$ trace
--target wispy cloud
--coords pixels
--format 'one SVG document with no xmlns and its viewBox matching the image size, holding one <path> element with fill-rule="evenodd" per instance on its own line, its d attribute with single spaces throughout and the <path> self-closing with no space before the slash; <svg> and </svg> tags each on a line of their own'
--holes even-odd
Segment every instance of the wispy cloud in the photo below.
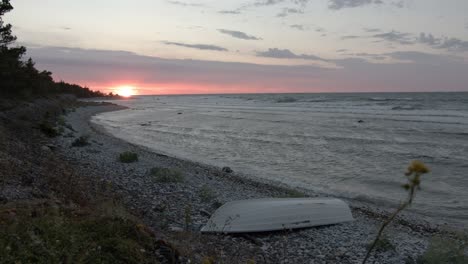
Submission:
<svg viewBox="0 0 468 264">
<path fill-rule="evenodd" d="M 302 14 L 305 12 L 301 9 L 297 8 L 283 8 L 281 12 L 277 14 L 277 17 L 285 17 L 292 14 Z"/>
<path fill-rule="evenodd" d="M 218 13 L 223 14 L 229 14 L 234 15 L 241 14 L 241 11 L 239 10 L 221 10 L 223 11 L 219 11 Z"/>
<path fill-rule="evenodd" d="M 329 0 L 329 4 L 328 6 L 329 8 L 334 10 L 338 10 L 346 8 L 351 8 L 363 6 L 373 4 L 382 4 L 384 3 L 380 0 Z"/>
<path fill-rule="evenodd" d="M 185 2 L 173 0 L 167 0 L 167 2 L 174 5 L 184 6 L 188 7 L 186 6 L 197 7 L 202 7 L 206 5 L 204 5 L 199 3 L 195 3 Z"/>
<path fill-rule="evenodd" d="M 412 33 L 402 32 L 393 30 L 391 31 L 372 35 L 362 36 L 355 35 L 343 36 L 340 38 L 343 40 L 351 39 L 368 38 L 372 38 L 391 43 L 395 43 L 403 45 L 413 45 L 418 44 L 425 45 L 434 49 L 444 49 L 448 51 L 455 52 L 468 52 L 468 41 L 459 38 L 453 37 L 436 37 L 432 34 L 423 32 L 418 35 Z M 371 32 L 377 32 L 378 29 L 368 29 L 364 31 Z"/>
<path fill-rule="evenodd" d="M 260 40 L 262 39 L 251 35 L 249 35 L 243 32 L 239 31 L 223 29 L 218 29 L 218 31 L 224 34 L 226 34 L 232 36 L 232 37 L 247 40 Z"/>
<path fill-rule="evenodd" d="M 303 25 L 299 24 L 292 24 L 294 25 L 290 25 L 290 27 L 301 31 L 305 31 L 306 29 L 307 28 Z"/>
<path fill-rule="evenodd" d="M 384 40 L 390 42 L 394 42 L 407 45 L 414 44 L 414 39 L 410 33 L 405 33 L 397 31 L 389 31 L 391 32 L 382 33 L 373 35 L 372 37 Z"/>
<path fill-rule="evenodd" d="M 281 59 L 298 59 L 309 60 L 324 61 L 328 61 L 324 59 L 314 55 L 304 54 L 299 54 L 299 55 L 294 53 L 288 49 L 271 48 L 266 51 L 259 51 L 255 54 L 259 57 L 265 57 Z"/>
<path fill-rule="evenodd" d="M 204 50 L 223 51 L 229 51 L 226 48 L 214 45 L 206 44 L 190 44 L 178 42 L 165 41 L 161 42 L 167 45 L 181 46 L 182 47 Z"/>
<path fill-rule="evenodd" d="M 232 10 L 225 11 L 221 11 L 218 13 L 225 14 L 238 14 L 247 9 L 252 8 L 256 8 L 269 7 L 281 4 L 287 7 L 283 7 L 280 13 L 277 14 L 277 17 L 283 17 L 287 16 L 291 14 L 299 14 L 303 13 L 307 5 L 311 0 L 256 0 L 255 2 L 243 5 L 236 9 Z"/>
<path fill-rule="evenodd" d="M 376 28 L 365 28 L 363 29 L 365 32 L 372 33 L 380 32 L 383 30 Z"/>
<path fill-rule="evenodd" d="M 363 38 L 360 36 L 352 35 L 348 35 L 346 36 L 342 36 L 341 39 L 344 40 L 352 39 Z"/>
<path fill-rule="evenodd" d="M 268 6 L 275 5 L 279 3 L 285 2 L 285 0 L 260 0 L 256 1 L 253 5 L 254 6 Z"/>
</svg>

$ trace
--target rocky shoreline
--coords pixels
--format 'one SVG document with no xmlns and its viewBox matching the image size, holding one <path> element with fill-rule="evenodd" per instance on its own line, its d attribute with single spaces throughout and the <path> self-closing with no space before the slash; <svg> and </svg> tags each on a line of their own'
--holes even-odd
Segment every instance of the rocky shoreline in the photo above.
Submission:
<svg viewBox="0 0 468 264">
<path fill-rule="evenodd" d="M 362 207 L 353 207 L 354 222 L 330 226 L 287 232 L 277 232 L 244 236 L 212 235 L 201 235 L 198 231 L 218 205 L 232 200 L 268 197 L 290 197 L 298 194 L 282 187 L 254 181 L 218 168 L 162 155 L 128 143 L 107 134 L 102 127 L 91 124 L 90 117 L 101 112 L 119 110 L 123 107 L 113 105 L 80 107 L 67 115 L 66 121 L 73 130 L 66 131 L 67 136 L 57 138 L 54 143 L 57 147 L 56 152 L 86 175 L 108 182 L 130 210 L 143 218 L 145 223 L 157 230 L 160 235 L 178 247 L 197 255 L 196 259 L 200 259 L 204 256 L 213 256 L 227 263 L 253 258 L 257 263 L 360 263 L 366 252 L 367 247 L 381 223 L 381 215 Z M 415 225 L 398 223 L 391 226 L 386 232 L 386 240 L 390 242 L 389 248 L 382 248 L 371 258 L 370 263 L 411 263 L 426 250 L 434 229 L 421 225 Z M 181 172 L 185 180 L 179 183 L 157 183 L 149 172 L 153 167 L 175 169 Z M 123 163 L 118 161 L 119 154 L 125 151 L 131 151 L 138 154 L 138 163 Z M 71 147 L 73 141 L 80 136 L 87 136 L 90 144 L 83 147 Z"/>
</svg>

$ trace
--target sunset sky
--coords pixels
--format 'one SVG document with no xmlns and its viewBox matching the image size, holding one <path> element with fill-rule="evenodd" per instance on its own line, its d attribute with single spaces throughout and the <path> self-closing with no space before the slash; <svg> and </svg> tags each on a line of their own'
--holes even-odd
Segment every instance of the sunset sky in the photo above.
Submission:
<svg viewBox="0 0 468 264">
<path fill-rule="evenodd" d="M 232 0 L 221 1 L 209 0 L 190 1 L 186 0 L 141 0 L 137 1 L 111 0 L 83 0 L 79 1 L 49 0 L 11 0 L 15 9 L 5 17 L 6 22 L 13 24 L 18 43 L 28 48 L 28 55 L 36 61 L 39 68 L 52 71 L 55 79 L 84 85 L 107 92 L 114 91 L 120 86 L 134 86 L 137 94 L 297 92 L 337 92 L 422 91 L 468 91 L 468 1 L 464 0 Z"/>
</svg>

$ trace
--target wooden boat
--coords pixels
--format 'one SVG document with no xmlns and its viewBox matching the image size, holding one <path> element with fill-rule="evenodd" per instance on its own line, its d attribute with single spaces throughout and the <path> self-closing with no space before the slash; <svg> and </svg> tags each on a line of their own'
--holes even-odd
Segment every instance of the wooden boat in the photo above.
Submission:
<svg viewBox="0 0 468 264">
<path fill-rule="evenodd" d="M 252 232 L 260 232 L 285 230 L 335 224 L 354 220 L 349 207 L 346 203 L 339 199 L 327 198 L 267 198 L 265 199 L 257 199 L 236 201 L 227 203 L 220 207 L 211 217 L 208 222 L 200 231 L 203 232 L 237 233 Z"/>
</svg>

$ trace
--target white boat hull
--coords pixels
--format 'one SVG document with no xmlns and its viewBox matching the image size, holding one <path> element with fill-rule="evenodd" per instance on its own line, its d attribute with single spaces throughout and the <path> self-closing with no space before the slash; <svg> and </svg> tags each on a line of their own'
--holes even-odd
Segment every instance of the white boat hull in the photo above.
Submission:
<svg viewBox="0 0 468 264">
<path fill-rule="evenodd" d="M 260 232 L 285 230 L 335 224 L 354 220 L 349 207 L 346 203 L 339 199 L 323 198 L 267 198 L 263 199 L 243 200 L 226 203 L 213 214 L 206 225 L 202 228 L 201 232 L 241 233 L 248 232 Z"/>
</svg>

